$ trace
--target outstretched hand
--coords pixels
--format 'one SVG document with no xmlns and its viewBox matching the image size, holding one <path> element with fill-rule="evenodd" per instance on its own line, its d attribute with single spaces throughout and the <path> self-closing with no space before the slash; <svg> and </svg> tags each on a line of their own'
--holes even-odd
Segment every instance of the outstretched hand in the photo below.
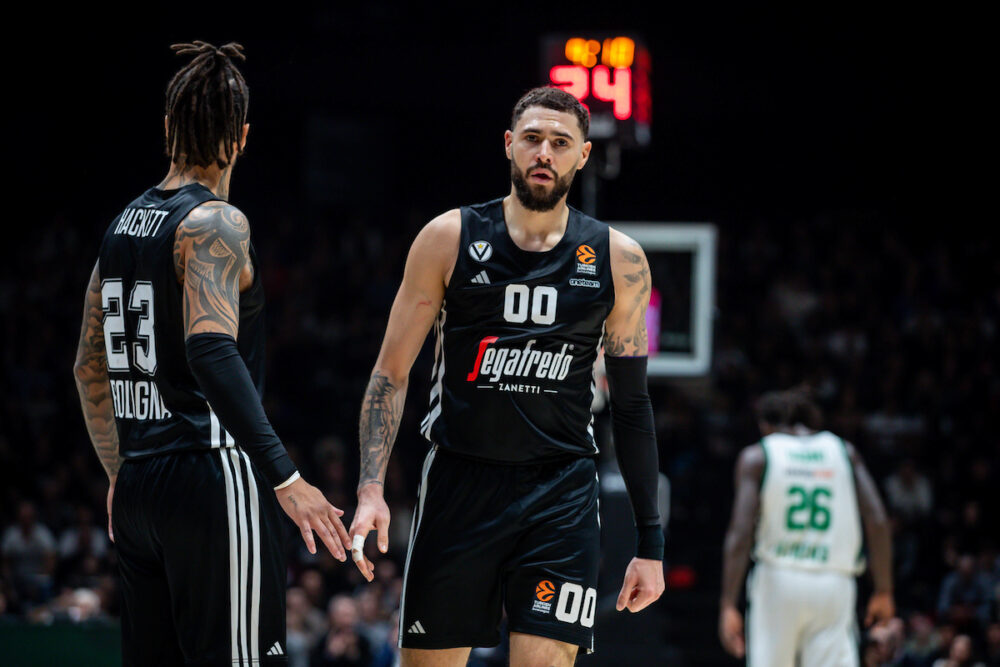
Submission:
<svg viewBox="0 0 1000 667">
<path fill-rule="evenodd" d="M 622 588 L 617 600 L 616 609 L 622 611 L 627 608 L 632 613 L 638 612 L 659 598 L 665 589 L 662 561 L 649 559 L 633 558 L 627 567 Z"/>
<path fill-rule="evenodd" d="M 364 541 L 372 530 L 377 531 L 377 542 L 379 551 L 384 554 L 388 552 L 388 529 L 390 521 L 390 512 L 382 493 L 382 485 L 374 483 L 370 483 L 359 488 L 358 495 L 359 502 L 350 529 L 350 534 L 358 547 L 352 550 L 352 557 L 360 571 L 367 581 L 371 582 L 374 577 L 374 565 L 363 555 Z"/>
<path fill-rule="evenodd" d="M 309 552 L 315 555 L 316 547 L 313 531 L 317 534 L 333 556 L 342 562 L 346 560 L 346 550 L 350 548 L 350 538 L 340 519 L 344 512 L 330 504 L 320 490 L 300 478 L 286 487 L 275 491 L 280 506 L 298 527 Z"/>
</svg>

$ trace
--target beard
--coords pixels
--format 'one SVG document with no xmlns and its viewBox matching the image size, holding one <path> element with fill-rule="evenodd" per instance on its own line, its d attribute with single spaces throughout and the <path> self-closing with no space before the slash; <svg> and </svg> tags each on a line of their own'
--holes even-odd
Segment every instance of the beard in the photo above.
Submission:
<svg viewBox="0 0 1000 667">
<path fill-rule="evenodd" d="M 561 178 L 554 171 L 547 169 L 553 178 L 553 187 L 547 194 L 544 185 L 532 185 L 527 182 L 526 173 L 518 169 L 515 163 L 511 159 L 511 180 L 514 187 L 516 196 L 523 206 L 529 210 L 541 212 L 552 210 L 569 190 L 576 172 L 575 168 Z M 536 169 L 540 165 L 533 165 L 530 169 Z"/>
</svg>

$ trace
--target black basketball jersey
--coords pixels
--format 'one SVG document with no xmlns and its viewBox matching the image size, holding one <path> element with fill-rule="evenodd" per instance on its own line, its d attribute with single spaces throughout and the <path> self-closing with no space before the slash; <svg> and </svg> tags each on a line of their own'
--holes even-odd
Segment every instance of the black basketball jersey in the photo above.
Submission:
<svg viewBox="0 0 1000 667">
<path fill-rule="evenodd" d="M 613 305 L 614 293 L 609 252 L 609 226 L 570 208 L 566 230 L 560 241 L 549 251 L 531 252 L 519 248 L 508 235 L 501 198 L 487 203 L 462 208 L 459 252 L 436 326 L 437 342 L 429 409 L 421 428 L 425 437 L 440 447 L 477 458 L 516 463 L 596 454 L 591 409 L 594 392 L 593 368 L 602 339 L 605 320 Z"/>
<path fill-rule="evenodd" d="M 107 363 L 122 458 L 133 459 L 167 452 L 236 446 L 232 437 L 221 426 L 188 366 L 184 342 L 183 293 L 174 268 L 173 251 L 176 228 L 193 209 L 204 202 L 219 199 L 207 188 L 197 183 L 173 190 L 149 189 L 124 209 L 107 228 L 101 247 L 99 258 Z M 263 312 L 264 296 L 255 250 L 249 246 L 254 275 L 252 287 L 241 294 L 238 347 L 259 393 L 263 391 L 264 343 Z"/>
</svg>

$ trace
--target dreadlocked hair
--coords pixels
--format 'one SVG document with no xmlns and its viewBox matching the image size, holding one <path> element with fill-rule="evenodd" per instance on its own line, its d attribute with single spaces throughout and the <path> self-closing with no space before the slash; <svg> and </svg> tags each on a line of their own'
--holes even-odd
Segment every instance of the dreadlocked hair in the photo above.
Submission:
<svg viewBox="0 0 1000 667">
<path fill-rule="evenodd" d="M 247 115 L 249 94 L 245 79 L 232 60 L 245 61 L 242 44 L 231 42 L 218 47 L 201 40 L 191 43 L 173 44 L 170 48 L 181 56 L 194 55 L 193 59 L 175 74 L 167 86 L 166 97 L 166 114 L 168 121 L 166 137 L 166 152 L 172 162 L 189 166 L 207 167 L 213 163 L 224 169 L 234 158 L 234 144 L 238 144 Z"/>
</svg>

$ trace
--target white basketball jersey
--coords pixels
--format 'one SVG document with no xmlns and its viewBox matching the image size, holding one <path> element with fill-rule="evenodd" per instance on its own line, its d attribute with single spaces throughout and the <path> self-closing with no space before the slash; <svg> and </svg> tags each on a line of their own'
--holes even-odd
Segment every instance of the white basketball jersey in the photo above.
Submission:
<svg viewBox="0 0 1000 667">
<path fill-rule="evenodd" d="M 765 437 L 761 441 L 766 457 L 760 496 L 761 500 L 754 553 L 755 560 L 802 569 L 832 571 L 855 575 L 863 571 L 861 522 L 857 502 L 852 466 L 842 439 L 827 431 L 804 435 L 775 433 Z"/>
</svg>

